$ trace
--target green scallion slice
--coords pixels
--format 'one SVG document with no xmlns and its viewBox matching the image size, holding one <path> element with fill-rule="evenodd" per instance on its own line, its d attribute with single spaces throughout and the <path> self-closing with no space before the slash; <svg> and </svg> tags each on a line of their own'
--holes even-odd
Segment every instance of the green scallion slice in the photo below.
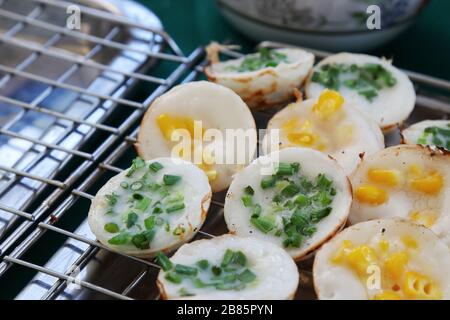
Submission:
<svg viewBox="0 0 450 320">
<path fill-rule="evenodd" d="M 174 203 L 174 204 L 166 208 L 166 212 L 168 213 L 172 213 L 183 209 L 185 208 L 185 206 L 184 202 L 177 202 L 179 203 Z"/>
<path fill-rule="evenodd" d="M 141 181 L 137 181 L 133 182 L 130 186 L 130 189 L 134 191 L 137 191 L 142 189 L 144 185 L 143 184 Z"/>
<path fill-rule="evenodd" d="M 165 279 L 171 282 L 176 284 L 180 284 L 183 280 L 183 277 L 180 275 L 174 272 L 169 272 L 165 274 Z"/>
<path fill-rule="evenodd" d="M 173 235 L 178 236 L 179 236 L 185 233 L 185 228 L 180 226 L 177 226 L 173 231 Z"/>
<path fill-rule="evenodd" d="M 153 229 L 155 225 L 155 220 L 156 220 L 155 216 L 151 216 L 149 217 L 144 220 L 144 224 L 146 229 L 149 230 Z"/>
<path fill-rule="evenodd" d="M 199 260 L 196 264 L 200 269 L 204 269 L 203 270 L 208 268 L 209 266 L 209 261 L 205 259 L 201 259 L 203 260 Z"/>
<path fill-rule="evenodd" d="M 292 175 L 294 172 L 293 167 L 288 163 L 284 163 L 280 162 L 276 171 L 276 174 L 280 176 Z"/>
<path fill-rule="evenodd" d="M 248 269 L 245 269 L 244 271 L 239 274 L 237 276 L 239 280 L 245 283 L 250 283 L 256 280 L 256 276 L 253 272 Z"/>
<path fill-rule="evenodd" d="M 261 180 L 261 184 L 260 185 L 262 189 L 267 189 L 275 186 L 276 181 L 276 177 L 272 176 L 268 177 L 266 177 Z"/>
<path fill-rule="evenodd" d="M 181 176 L 171 175 L 164 175 L 163 177 L 163 181 L 165 185 L 170 186 L 175 184 L 179 181 L 181 180 Z"/>
<path fill-rule="evenodd" d="M 250 219 L 251 223 L 258 229 L 264 233 L 268 233 L 276 227 L 275 220 L 273 216 L 258 216 L 260 217 Z"/>
<path fill-rule="evenodd" d="M 129 239 L 129 234 L 124 232 L 122 233 L 120 233 L 117 235 L 108 240 L 108 243 L 114 245 L 124 245 L 124 244 L 128 243 Z"/>
<path fill-rule="evenodd" d="M 241 199 L 244 206 L 247 207 L 251 207 L 253 204 L 252 200 L 252 196 L 251 196 L 247 194 L 246 194 L 244 195 L 243 195 Z"/>
<path fill-rule="evenodd" d="M 150 170 L 154 171 L 152 172 L 157 172 L 163 168 L 163 165 L 160 163 L 158 162 L 154 162 L 149 165 Z"/>
<path fill-rule="evenodd" d="M 138 210 L 143 211 L 147 210 L 147 209 L 151 203 L 151 199 L 147 197 L 144 196 L 141 200 L 138 201 L 134 207 L 134 208 Z"/>
<path fill-rule="evenodd" d="M 118 233 L 120 231 L 119 226 L 115 223 L 108 223 L 104 225 L 104 230 L 110 233 Z"/>
<path fill-rule="evenodd" d="M 296 185 L 294 183 L 290 183 L 289 185 L 284 188 L 281 192 L 281 195 L 285 197 L 292 197 L 296 195 L 300 192 L 300 188 Z"/>
<path fill-rule="evenodd" d="M 250 186 L 248 186 L 244 188 L 245 195 L 246 194 L 252 196 L 254 195 L 254 189 Z"/>
<path fill-rule="evenodd" d="M 186 288 L 183 287 L 178 290 L 180 291 L 178 291 L 180 296 L 183 297 L 195 296 L 195 294 L 188 291 Z"/>
<path fill-rule="evenodd" d="M 138 215 L 132 211 L 127 214 L 126 223 L 126 227 L 129 228 L 133 227 L 137 221 L 138 219 Z"/>
<path fill-rule="evenodd" d="M 180 264 L 176 264 L 174 268 L 175 272 L 176 272 L 179 274 L 190 276 L 195 276 L 198 274 L 198 270 L 197 268 L 184 265 Z"/>
<path fill-rule="evenodd" d="M 166 272 L 172 269 L 172 263 L 169 259 L 164 253 L 160 252 L 159 251 L 156 255 L 156 262 L 162 269 L 162 270 Z"/>
</svg>

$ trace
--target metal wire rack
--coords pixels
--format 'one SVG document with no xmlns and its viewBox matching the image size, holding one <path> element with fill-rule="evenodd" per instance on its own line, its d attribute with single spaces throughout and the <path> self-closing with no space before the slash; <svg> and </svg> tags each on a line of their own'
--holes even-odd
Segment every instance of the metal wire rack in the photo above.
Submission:
<svg viewBox="0 0 450 320">
<path fill-rule="evenodd" d="M 44 215 L 60 196 L 72 188 L 75 182 L 130 130 L 154 98 L 175 84 L 183 73 L 199 57 L 199 52 L 194 52 L 188 57 L 184 56 L 178 46 L 163 30 L 157 18 L 149 13 L 142 15 L 142 8 L 129 1 L 108 0 L 109 5 L 115 5 L 126 14 L 132 14 L 136 22 L 108 12 L 96 2 L 86 0 L 75 2 L 48 0 L 36 0 L 16 1 L 0 0 L 0 125 L 0 253 L 4 253 Z M 70 30 L 64 25 L 65 9 L 72 4 L 78 5 L 83 13 L 83 24 L 81 30 Z M 153 93 L 142 100 L 133 100 L 123 96 L 139 83 L 153 85 Z M 152 65 L 162 61 L 172 63 L 166 74 L 161 77 L 147 75 L 142 72 Z M 88 151 L 82 150 L 94 133 L 102 137 L 102 143 Z M 64 168 L 76 161 L 76 168 L 67 175 L 61 175 Z M 114 115 L 121 112 L 120 122 Z M 58 70 L 52 74 L 48 69 Z M 36 204 L 40 197 L 45 199 Z"/>
<path fill-rule="evenodd" d="M 67 61 L 74 68 L 86 67 L 122 76 L 121 84 L 130 84 L 126 88 L 107 94 L 100 94 L 65 82 L 67 75 L 56 80 L 26 71 L 26 63 L 21 67 L 8 67 L 0 64 L 0 73 L 6 73 L 0 81 L 0 90 L 5 78 L 21 77 L 49 85 L 46 95 L 59 88 L 103 101 L 95 109 L 107 107 L 104 115 L 93 120 L 88 117 L 80 118 L 39 106 L 45 97 L 37 98 L 30 102 L 25 102 L 0 94 L 0 102 L 11 103 L 27 112 L 36 111 L 71 123 L 70 130 L 75 131 L 82 127 L 92 134 L 108 133 L 108 138 L 88 151 L 81 148 L 84 139 L 79 140 L 74 146 L 68 147 L 56 141 L 50 143 L 42 139 L 14 132 L 3 124 L 0 134 L 30 143 L 33 148 L 39 147 L 42 154 L 64 154 L 66 163 L 72 158 L 81 158 L 76 169 L 63 179 L 56 179 L 52 173 L 46 176 L 34 173 L 29 167 L 0 166 L 0 171 L 14 176 L 13 183 L 38 182 L 41 188 L 51 188 L 51 191 L 33 211 L 4 204 L 0 196 L 0 209 L 23 219 L 0 243 L 0 276 L 12 276 L 18 267 L 36 271 L 37 275 L 24 289 L 19 298 L 53 299 L 105 298 L 125 299 L 136 298 L 159 298 L 154 283 L 158 268 L 153 262 L 114 252 L 98 242 L 90 232 L 86 220 L 87 211 L 81 213 L 83 219 L 74 231 L 63 223 L 76 208 L 85 208 L 104 180 L 128 167 L 126 159 L 134 157 L 133 145 L 138 131 L 138 121 L 151 101 L 179 82 L 187 82 L 197 79 L 201 73 L 204 54 L 202 47 L 185 57 L 174 41 L 162 31 L 92 7 L 82 7 L 83 12 L 95 19 L 111 22 L 115 27 L 133 28 L 153 34 L 151 45 L 131 50 L 133 54 L 144 55 L 143 66 L 149 62 L 171 62 L 176 65 L 166 77 L 158 77 L 144 73 L 142 67 L 132 71 L 126 71 L 92 60 L 90 55 L 79 56 L 52 49 L 53 43 L 44 45 L 13 38 L 14 32 L 0 34 L 0 43 L 30 50 L 34 60 L 42 55 Z M 26 0 L 37 7 L 31 13 L 10 15 L 1 5 L 6 1 L 0 1 L 0 16 L 9 18 L 19 25 L 45 29 L 55 34 L 73 37 L 91 42 L 98 47 L 130 52 L 130 47 L 107 36 L 100 37 L 83 34 L 46 22 L 38 21 L 39 13 L 48 8 L 65 9 L 71 2 L 47 0 Z M 415 121 L 422 118 L 438 118 L 447 117 L 450 110 L 448 95 L 450 91 L 450 82 L 414 73 L 407 72 L 415 83 L 418 94 L 417 108 L 410 120 Z M 211 237 L 225 232 L 222 219 L 223 194 L 214 195 L 208 219 L 197 237 Z M 63 239 L 63 245 L 44 265 L 23 258 L 32 251 L 48 245 L 48 235 L 57 235 Z M 141 102 L 128 99 L 129 87 L 142 81 L 156 85 Z M 131 110 L 116 127 L 106 123 L 108 109 L 119 107 Z M 312 285 L 307 263 L 301 273 L 301 287 L 310 293 L 302 293 L 299 298 L 313 298 Z M 258 112 L 254 114 L 259 127 L 264 127 L 271 114 Z M 329 55 L 324 52 L 310 50 L 320 59 Z M 260 46 L 275 47 L 281 44 L 265 42 Z M 159 51 L 163 45 L 167 46 L 169 53 Z M 119 284 L 110 280 L 118 277 L 122 278 Z M 12 185 L 6 185 L 1 191 L 10 189 Z M 395 143 L 394 133 L 389 143 Z M 237 56 L 232 51 L 223 53 Z M 148 49 L 156 45 L 158 50 Z M 38 199 L 37 194 L 30 201 Z M 434 94 L 435 89 L 442 91 Z"/>
</svg>

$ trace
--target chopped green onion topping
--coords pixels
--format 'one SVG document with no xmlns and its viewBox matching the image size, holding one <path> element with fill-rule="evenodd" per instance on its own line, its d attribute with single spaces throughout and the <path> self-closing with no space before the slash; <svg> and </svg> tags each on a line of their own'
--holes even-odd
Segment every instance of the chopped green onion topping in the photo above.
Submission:
<svg viewBox="0 0 450 320">
<path fill-rule="evenodd" d="M 136 181 L 132 183 L 130 187 L 132 191 L 137 191 L 143 188 L 143 183 L 140 181 Z"/>
<path fill-rule="evenodd" d="M 251 207 L 252 205 L 252 197 L 250 195 L 246 194 L 247 195 L 242 196 L 241 200 L 245 207 Z"/>
<path fill-rule="evenodd" d="M 128 213 L 126 220 L 126 227 L 128 228 L 132 228 L 134 226 L 138 219 L 138 215 L 132 211 Z"/>
<path fill-rule="evenodd" d="M 164 174 L 163 179 L 164 184 L 168 186 L 176 184 L 177 182 L 181 180 L 181 176 L 171 175 L 165 175 Z"/>
<path fill-rule="evenodd" d="M 241 281 L 245 283 L 250 283 L 256 280 L 256 276 L 253 272 L 248 269 L 245 269 L 243 272 L 238 275 L 238 279 Z"/>
<path fill-rule="evenodd" d="M 127 182 L 123 181 L 120 183 L 120 186 L 124 189 L 128 189 L 129 185 Z"/>
<path fill-rule="evenodd" d="M 178 292 L 179 292 L 180 296 L 183 297 L 195 296 L 195 294 L 190 292 L 185 288 L 183 287 L 184 288 L 180 288 Z"/>
<path fill-rule="evenodd" d="M 378 96 L 378 92 L 385 88 L 391 88 L 397 84 L 396 78 L 385 68 L 382 65 L 374 63 L 369 63 L 362 65 L 350 64 L 338 64 L 335 63 L 322 66 L 319 71 L 314 72 L 312 78 L 312 82 L 320 83 L 324 87 L 338 91 L 343 86 L 356 91 L 360 95 L 364 97 L 371 102 Z"/>
<path fill-rule="evenodd" d="M 132 162 L 132 164 L 130 168 L 126 174 L 126 177 L 132 177 L 135 172 L 139 169 L 144 167 L 145 166 L 145 162 L 142 158 L 136 157 Z"/>
<path fill-rule="evenodd" d="M 183 277 L 180 275 L 174 272 L 169 272 L 165 274 L 165 279 L 171 282 L 176 284 L 180 284 L 183 280 Z"/>
<path fill-rule="evenodd" d="M 246 186 L 248 187 L 244 188 L 244 192 L 248 195 L 252 196 L 254 195 L 254 191 L 252 187 L 250 186 Z"/>
<path fill-rule="evenodd" d="M 172 269 L 172 263 L 169 259 L 164 253 L 160 252 L 159 251 L 156 255 L 156 261 L 158 265 L 162 268 L 162 270 L 167 272 L 168 271 L 171 269 Z"/>
<path fill-rule="evenodd" d="M 207 269 L 209 266 L 209 261 L 205 259 L 201 260 L 200 260 L 196 263 L 199 268 L 202 269 Z"/>
<path fill-rule="evenodd" d="M 149 217 L 144 220 L 144 224 L 146 229 L 149 230 L 153 229 L 155 225 L 155 220 L 156 220 L 155 216 L 151 216 Z"/>
<path fill-rule="evenodd" d="M 115 206 L 113 205 L 117 204 L 118 200 L 118 195 L 114 193 L 106 195 L 105 196 L 106 200 L 110 206 Z"/>
<path fill-rule="evenodd" d="M 147 209 L 151 203 L 151 199 L 145 196 L 140 200 L 139 200 L 135 206 L 135 209 L 142 211 L 146 211 Z"/>
<path fill-rule="evenodd" d="M 149 249 L 151 240 L 154 238 L 155 232 L 152 228 L 151 230 L 147 230 L 141 233 L 134 235 L 131 240 L 134 245 L 139 249 L 146 250 L 144 249 Z"/>
<path fill-rule="evenodd" d="M 185 208 L 185 204 L 182 202 L 178 202 L 180 203 L 176 203 L 166 208 L 166 212 L 168 213 L 172 213 L 183 209 Z"/>
<path fill-rule="evenodd" d="M 118 225 L 114 223 L 108 223 L 104 225 L 104 230 L 110 233 L 118 233 L 120 230 Z"/>
<path fill-rule="evenodd" d="M 267 189 L 272 187 L 275 186 L 276 181 L 276 177 L 274 176 L 269 176 L 271 177 L 266 177 L 261 180 L 261 188 L 263 189 Z"/>
<path fill-rule="evenodd" d="M 336 194 L 336 190 L 333 186 L 333 181 L 323 174 L 319 174 L 313 181 L 300 173 L 301 168 L 299 163 L 285 163 L 281 162 L 276 169 L 276 174 L 270 177 L 264 177 L 261 181 L 261 187 L 264 189 L 275 187 L 270 193 L 275 193 L 272 199 L 272 203 L 263 210 L 262 205 L 253 202 L 253 196 L 249 195 L 247 188 L 244 188 L 244 195 L 242 198 L 243 205 L 249 208 L 250 214 L 250 221 L 253 226 L 261 232 L 279 237 L 283 236 L 283 244 L 287 247 L 300 247 L 304 239 L 313 235 L 317 229 L 315 225 L 330 214 L 332 210 L 331 205 Z"/>
<path fill-rule="evenodd" d="M 278 167 L 276 171 L 276 175 L 292 175 L 294 172 L 294 168 L 290 165 L 292 164 L 286 163 L 279 163 Z"/>
<path fill-rule="evenodd" d="M 154 162 L 149 165 L 150 170 L 154 171 L 152 172 L 157 172 L 163 168 L 163 165 L 160 163 L 158 162 Z"/>
<path fill-rule="evenodd" d="M 176 264 L 174 268 L 175 272 L 176 272 L 179 274 L 187 275 L 188 276 L 196 276 L 199 270 L 194 267 L 190 267 L 185 265 L 180 264 Z"/>
<path fill-rule="evenodd" d="M 125 233 L 120 233 L 112 238 L 108 240 L 108 243 L 114 245 L 123 245 L 127 243 L 128 243 L 129 239 L 129 234 L 124 232 Z"/>
<path fill-rule="evenodd" d="M 174 235 L 179 236 L 185 233 L 185 228 L 180 226 L 178 226 L 174 229 L 173 234 Z"/>
<path fill-rule="evenodd" d="M 245 72 L 257 71 L 258 70 L 269 67 L 274 67 L 278 66 L 282 62 L 288 62 L 287 55 L 268 48 L 261 48 L 258 53 L 250 55 L 243 59 L 240 65 L 236 67 L 235 66 L 231 66 L 228 68 L 230 71 Z"/>
<path fill-rule="evenodd" d="M 438 127 L 434 126 L 425 128 L 425 129 L 422 135 L 418 140 L 417 143 L 427 145 L 433 145 L 444 148 L 450 151 L 450 123 L 445 127 Z"/>
<path fill-rule="evenodd" d="M 155 214 L 159 214 L 163 212 L 162 208 L 160 207 L 156 207 L 154 208 L 152 213 Z"/>
<path fill-rule="evenodd" d="M 258 229 L 264 233 L 268 233 L 276 227 L 275 220 L 273 216 L 260 216 L 256 217 L 252 217 L 250 220 L 253 225 Z"/>
</svg>

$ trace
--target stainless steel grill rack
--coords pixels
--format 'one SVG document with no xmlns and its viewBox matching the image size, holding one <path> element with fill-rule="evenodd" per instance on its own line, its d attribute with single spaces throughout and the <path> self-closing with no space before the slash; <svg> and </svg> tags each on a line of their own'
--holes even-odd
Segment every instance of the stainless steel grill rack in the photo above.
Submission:
<svg viewBox="0 0 450 320">
<path fill-rule="evenodd" d="M 81 34 L 74 35 L 63 27 L 48 23 L 38 22 L 37 10 L 41 11 L 47 8 L 63 9 L 72 3 L 52 0 L 25 0 L 40 9 L 32 9 L 35 13 L 18 13 L 11 18 L 18 24 L 46 29 L 51 32 L 91 42 L 98 46 L 126 52 L 143 58 L 134 68 L 123 70 L 93 59 L 91 55 L 79 55 L 59 49 L 52 49 L 54 44 L 37 44 L 29 40 L 22 40 L 0 32 L 0 44 L 30 50 L 34 59 L 43 56 L 64 60 L 70 64 L 69 69 L 87 67 L 121 77 L 119 89 L 106 93 L 93 92 L 66 81 L 71 75 L 54 79 L 31 72 L 25 67 L 4 66 L 0 60 L 0 73 L 7 73 L 0 81 L 0 103 L 10 103 L 22 109 L 24 114 L 35 111 L 70 123 L 70 133 L 83 130 L 84 136 L 72 145 L 62 144 L 62 139 L 49 142 L 40 137 L 30 136 L 12 131 L 10 126 L 2 125 L 0 135 L 30 144 L 30 148 L 37 148 L 45 157 L 55 152 L 62 159 L 57 168 L 52 168 L 43 174 L 32 170 L 33 165 L 21 167 L 0 164 L 0 172 L 14 176 L 13 183 L 31 185 L 41 187 L 26 204 L 5 204 L 1 195 L 12 188 L 12 184 L 4 187 L 0 184 L 0 209 L 21 220 L 10 228 L 0 240 L 0 277 L 14 277 L 22 271 L 35 271 L 36 275 L 23 289 L 17 299 L 83 299 L 112 298 L 119 299 L 142 298 L 159 298 L 154 282 L 159 268 L 152 262 L 113 252 L 95 240 L 89 229 L 86 219 L 88 206 L 94 194 L 108 178 L 126 168 L 135 155 L 133 146 L 138 129 L 138 122 L 149 103 L 177 83 L 191 81 L 200 77 L 204 55 L 202 47 L 185 57 L 173 40 L 161 30 L 90 6 L 81 8 L 89 17 L 113 24 L 115 29 L 121 27 L 139 34 L 152 34 L 151 41 L 133 49 L 112 37 Z M 55 90 L 61 89 L 76 93 L 76 97 L 85 96 L 100 102 L 91 110 L 91 114 L 103 110 L 102 114 L 93 118 L 73 116 L 65 111 L 42 107 L 43 97 L 31 102 L 19 102 L 7 95 L 2 94 L 2 85 L 15 77 L 21 77 L 42 83 L 51 88 L 46 97 Z M 417 108 L 409 121 L 413 122 L 425 118 L 440 118 L 448 116 L 450 109 L 450 82 L 410 72 L 408 73 L 416 85 L 418 96 Z M 210 237 L 227 232 L 222 217 L 224 194 L 215 194 L 205 225 L 196 237 Z M 309 268 L 310 260 L 301 264 L 301 284 L 297 299 L 315 298 Z M 42 263 L 27 258 L 35 252 L 50 246 L 56 236 L 61 244 L 51 257 Z M 174 67 L 164 76 L 147 75 L 143 67 L 153 63 L 170 61 Z M 143 82 L 154 85 L 141 102 L 129 99 L 130 87 Z M 90 149 L 82 149 L 89 135 L 98 136 L 106 131 L 107 137 L 101 144 L 96 144 Z M 118 125 L 110 125 L 107 116 L 119 108 L 128 111 Z M 55 178 L 63 166 L 78 158 L 77 166 L 67 177 Z M 264 127 L 271 114 L 259 112 L 254 114 L 259 127 Z M 0 16 L 6 17 L 5 1 L 0 1 Z M 397 143 L 398 135 L 394 133 L 388 137 L 388 144 Z M 75 229 L 66 222 L 76 216 L 79 220 Z M 311 50 L 320 59 L 329 54 Z M 275 47 L 281 44 L 265 42 L 260 46 Z M 32 206 L 41 193 L 45 195 L 38 205 Z M 161 51 L 164 46 L 168 48 L 169 53 Z M 236 56 L 232 51 L 223 53 Z"/>
</svg>

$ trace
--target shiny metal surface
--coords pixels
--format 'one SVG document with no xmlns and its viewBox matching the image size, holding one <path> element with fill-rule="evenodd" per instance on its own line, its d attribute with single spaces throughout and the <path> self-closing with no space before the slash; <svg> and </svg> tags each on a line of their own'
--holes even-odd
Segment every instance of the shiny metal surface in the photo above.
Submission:
<svg viewBox="0 0 450 320">
<path fill-rule="evenodd" d="M 31 222 L 41 215 L 56 196 L 48 197 L 49 193 L 68 189 L 73 181 L 68 176 L 60 180 L 53 179 L 73 157 L 93 163 L 96 155 L 78 150 L 97 130 L 111 134 L 109 145 L 120 135 L 125 127 L 114 127 L 103 123 L 119 106 L 140 109 L 145 108 L 143 103 L 121 98 L 138 80 L 164 85 L 165 79 L 144 76 L 137 72 L 150 64 L 161 52 L 164 36 L 160 21 L 152 14 L 134 3 L 119 0 L 105 1 L 80 0 L 75 3 L 82 9 L 81 30 L 66 29 L 66 9 L 69 4 L 58 1 L 23 0 L 19 1 L 1 0 L 0 8 L 0 250 L 4 251 L 20 233 L 24 222 Z M 143 29 L 117 23 L 102 17 L 111 13 L 121 18 L 132 17 L 142 24 Z M 26 213 L 22 211 L 31 205 L 42 193 L 46 188 L 47 200 Z M 127 50 L 118 50 L 108 42 L 122 46 Z M 84 11 L 88 7 L 95 12 L 91 14 Z M 176 59 L 183 59 L 176 55 L 168 55 Z M 85 170 L 82 164 L 78 172 Z"/>
</svg>

